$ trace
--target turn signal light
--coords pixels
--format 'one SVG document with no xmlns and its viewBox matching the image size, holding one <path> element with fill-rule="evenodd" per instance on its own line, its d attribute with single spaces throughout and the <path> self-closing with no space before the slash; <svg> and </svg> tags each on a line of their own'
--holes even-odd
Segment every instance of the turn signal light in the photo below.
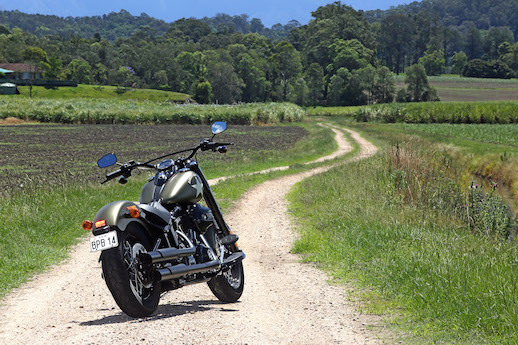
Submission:
<svg viewBox="0 0 518 345">
<path fill-rule="evenodd" d="M 130 217 L 135 218 L 139 218 L 140 216 L 140 210 L 136 207 L 138 206 L 133 205 L 128 207 L 127 208 L 127 209 L 129 212 Z"/>
<path fill-rule="evenodd" d="M 106 220 L 99 220 L 95 222 L 95 228 L 101 228 L 106 226 L 107 225 Z"/>
<path fill-rule="evenodd" d="M 82 226 L 85 231 L 89 231 L 92 230 L 93 226 L 93 222 L 89 220 L 86 220 L 82 222 Z"/>
</svg>

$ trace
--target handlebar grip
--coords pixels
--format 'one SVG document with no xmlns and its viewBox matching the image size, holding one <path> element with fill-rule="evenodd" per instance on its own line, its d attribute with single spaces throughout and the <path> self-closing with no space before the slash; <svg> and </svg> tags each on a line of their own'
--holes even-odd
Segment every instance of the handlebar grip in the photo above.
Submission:
<svg viewBox="0 0 518 345">
<path fill-rule="evenodd" d="M 119 169 L 115 171 L 110 173 L 106 174 L 106 179 L 109 180 L 110 180 L 116 177 L 121 175 L 122 173 L 121 169 Z"/>
</svg>

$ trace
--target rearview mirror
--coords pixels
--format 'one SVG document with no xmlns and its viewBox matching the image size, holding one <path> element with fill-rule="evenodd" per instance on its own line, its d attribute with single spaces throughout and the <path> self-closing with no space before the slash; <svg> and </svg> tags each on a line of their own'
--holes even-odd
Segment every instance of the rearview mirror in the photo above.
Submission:
<svg viewBox="0 0 518 345">
<path fill-rule="evenodd" d="M 217 121 L 213 123 L 211 129 L 213 134 L 215 135 L 220 133 L 226 130 L 227 126 L 226 122 L 222 121 Z"/>
<path fill-rule="evenodd" d="M 99 159 L 97 162 L 98 167 L 103 168 L 105 168 L 114 165 L 117 161 L 117 160 L 116 156 L 112 153 L 108 154 Z"/>
</svg>

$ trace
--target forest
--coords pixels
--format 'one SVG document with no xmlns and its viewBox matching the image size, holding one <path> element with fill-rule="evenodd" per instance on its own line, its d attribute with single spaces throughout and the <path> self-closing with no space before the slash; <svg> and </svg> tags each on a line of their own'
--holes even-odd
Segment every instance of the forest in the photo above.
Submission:
<svg viewBox="0 0 518 345">
<path fill-rule="evenodd" d="M 30 15 L 15 11 L 0 11 L 0 62 L 29 62 L 37 66 L 48 80 L 75 80 L 84 84 L 117 85 L 123 90 L 130 87 L 158 89 L 186 93 L 199 103 L 219 103 L 289 101 L 302 105 L 355 105 L 404 101 L 418 101 L 437 100 L 434 90 L 426 85 L 426 77 L 446 73 L 471 77 L 512 78 L 518 74 L 518 45 L 514 39 L 518 26 L 518 6 L 510 0 L 489 1 L 430 1 L 426 0 L 382 11 L 362 12 L 338 2 L 317 8 L 308 24 L 303 25 L 293 20 L 284 25 L 278 24 L 266 29 L 260 19 L 219 14 L 211 18 L 185 18 L 169 23 L 150 17 L 144 13 L 136 17 L 125 11 L 94 17 L 61 18 L 56 16 Z M 404 72 L 408 88 L 396 93 L 394 76 Z"/>
</svg>

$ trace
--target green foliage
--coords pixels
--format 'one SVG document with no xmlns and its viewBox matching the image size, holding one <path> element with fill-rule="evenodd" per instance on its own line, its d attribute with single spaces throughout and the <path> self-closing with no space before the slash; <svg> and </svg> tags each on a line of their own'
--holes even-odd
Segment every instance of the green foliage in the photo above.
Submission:
<svg viewBox="0 0 518 345">
<path fill-rule="evenodd" d="M 312 63 L 308 68 L 305 73 L 305 78 L 309 93 L 309 99 L 310 97 L 309 103 L 313 105 L 317 105 L 321 98 L 322 98 L 325 87 L 324 71 L 322 67 L 317 63 Z"/>
<path fill-rule="evenodd" d="M 241 100 L 243 82 L 236 73 L 232 65 L 228 63 L 222 62 L 217 64 L 212 68 L 208 79 L 213 90 L 214 99 L 216 103 L 221 104 L 235 103 Z"/>
<path fill-rule="evenodd" d="M 48 67 L 45 71 L 43 76 L 47 79 L 53 80 L 57 80 L 59 77 L 62 71 L 63 66 L 62 62 L 59 58 L 54 55 L 51 55 L 48 59 Z"/>
<path fill-rule="evenodd" d="M 430 101 L 434 101 L 438 100 L 434 89 L 430 87 L 426 73 L 425 68 L 418 64 L 410 66 L 406 69 L 405 82 L 407 85 L 407 92 L 411 101 L 414 102 Z"/>
<path fill-rule="evenodd" d="M 207 81 L 203 81 L 205 82 L 201 82 L 196 85 L 195 90 L 193 97 L 198 103 L 203 104 L 207 104 L 211 102 L 213 97 L 212 92 L 212 88 L 209 82 Z"/>
<path fill-rule="evenodd" d="M 469 61 L 463 70 L 462 75 L 466 77 L 491 78 L 502 78 L 509 79 L 513 75 L 513 71 L 504 62 L 500 61 L 486 61 L 479 59 L 476 59 Z"/>
<path fill-rule="evenodd" d="M 74 80 L 80 83 L 88 83 L 91 78 L 90 73 L 91 75 L 91 69 L 90 65 L 86 61 L 79 59 L 73 59 L 67 66 L 64 72 L 63 72 L 67 80 Z"/>
<path fill-rule="evenodd" d="M 423 57 L 419 58 L 419 64 L 423 65 L 425 69 L 427 76 L 433 76 L 442 74 L 444 71 L 445 60 L 444 55 L 444 51 L 439 49 L 434 50 L 430 47 L 427 51 Z"/>
<path fill-rule="evenodd" d="M 30 62 L 34 64 L 38 64 L 40 62 L 46 62 L 47 60 L 47 53 L 40 48 L 38 47 L 33 47 L 29 46 L 22 51 L 22 57 L 24 61 Z"/>
<path fill-rule="evenodd" d="M 452 72 L 457 74 L 461 74 L 464 69 L 464 68 L 467 63 L 467 55 L 463 52 L 458 52 L 457 54 L 456 52 L 452 58 L 453 67 Z"/>
</svg>

